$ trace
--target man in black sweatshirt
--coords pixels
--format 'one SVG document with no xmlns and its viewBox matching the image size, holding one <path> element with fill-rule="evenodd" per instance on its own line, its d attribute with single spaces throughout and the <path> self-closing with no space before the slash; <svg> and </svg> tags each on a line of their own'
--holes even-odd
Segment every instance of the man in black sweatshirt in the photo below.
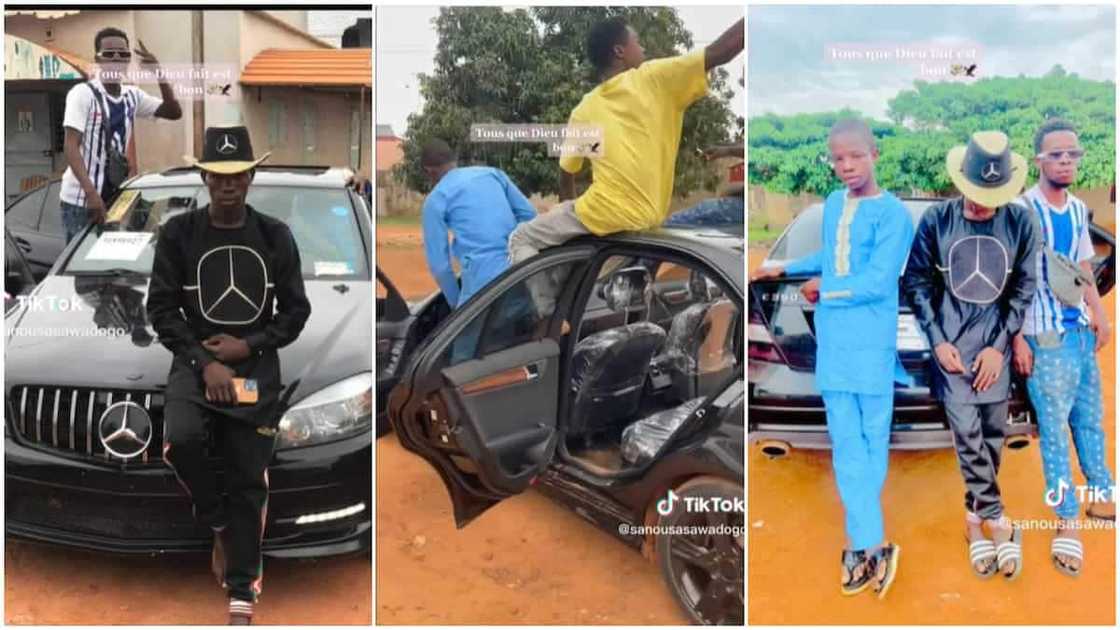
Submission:
<svg viewBox="0 0 1120 630">
<path fill-rule="evenodd" d="M 277 426 L 284 409 L 278 349 L 296 340 L 312 311 L 305 293 L 298 248 L 286 224 L 259 212 L 244 203 L 257 166 L 269 156 L 254 160 L 247 129 L 243 127 L 206 128 L 202 161 L 185 158 L 200 169 L 212 203 L 168 219 L 159 231 L 147 303 L 148 316 L 161 341 L 173 354 L 164 409 L 164 458 L 191 498 L 196 519 L 214 531 L 213 571 L 230 596 L 230 624 L 251 624 L 252 607 L 259 595 L 262 575 L 261 550 L 268 495 L 267 467 L 272 458 Z M 212 428 L 221 432 L 221 455 L 225 472 L 223 489 L 205 451 Z"/>
</svg>

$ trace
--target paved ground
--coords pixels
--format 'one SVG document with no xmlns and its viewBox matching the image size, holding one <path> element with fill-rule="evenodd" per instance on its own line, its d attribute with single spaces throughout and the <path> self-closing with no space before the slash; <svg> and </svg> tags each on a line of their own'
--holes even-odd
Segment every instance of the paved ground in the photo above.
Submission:
<svg viewBox="0 0 1120 630">
<path fill-rule="evenodd" d="M 1050 531 L 1030 531 L 1024 537 L 1025 568 L 1019 580 L 1010 583 L 998 577 L 983 583 L 970 572 L 963 538 L 962 485 L 953 450 L 893 454 L 883 499 L 889 537 L 902 546 L 900 575 L 886 600 L 878 601 L 869 593 L 847 599 L 839 594 L 839 553 L 843 545 L 842 508 L 834 488 L 828 452 L 796 451 L 784 460 L 772 461 L 753 448 L 748 457 L 748 520 L 751 524 L 748 548 L 748 621 L 753 624 L 1115 624 L 1115 530 L 1086 532 L 1083 537 L 1087 558 L 1083 575 L 1075 580 L 1058 573 L 1049 562 Z M 999 480 L 1012 518 L 1052 519 L 1042 499 L 1044 489 L 1038 445 L 1036 440 L 1027 449 L 1007 452 Z M 1098 354 L 1104 372 L 1105 412 L 1111 468 L 1115 472 L 1115 341 Z M 1105 298 L 1115 323 L 1114 295 Z M 751 249 L 752 269 L 763 252 Z"/>
</svg>

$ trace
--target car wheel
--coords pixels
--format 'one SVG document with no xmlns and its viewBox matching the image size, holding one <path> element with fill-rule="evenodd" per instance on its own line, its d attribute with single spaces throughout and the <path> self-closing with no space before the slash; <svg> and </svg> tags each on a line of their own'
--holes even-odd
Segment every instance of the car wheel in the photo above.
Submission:
<svg viewBox="0 0 1120 630">
<path fill-rule="evenodd" d="M 658 501 L 659 526 L 674 529 L 677 533 L 658 533 L 656 540 L 656 553 L 663 576 L 675 598 L 693 623 L 716 625 L 743 625 L 745 620 L 744 593 L 744 531 L 745 514 L 737 508 L 743 508 L 744 490 L 742 485 L 714 477 L 702 477 L 683 484 Z M 678 528 L 701 528 L 708 530 L 701 533 L 683 531 Z"/>
</svg>

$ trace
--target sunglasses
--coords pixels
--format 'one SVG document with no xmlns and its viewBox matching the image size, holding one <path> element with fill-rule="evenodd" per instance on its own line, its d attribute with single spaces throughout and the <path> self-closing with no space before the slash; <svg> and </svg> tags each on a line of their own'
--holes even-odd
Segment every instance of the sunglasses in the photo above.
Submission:
<svg viewBox="0 0 1120 630">
<path fill-rule="evenodd" d="M 99 58 L 107 60 L 130 60 L 132 56 L 132 53 L 127 51 L 106 51 L 98 53 Z"/>
<path fill-rule="evenodd" d="M 1084 155 L 1084 150 L 1080 149 L 1072 149 L 1074 150 L 1054 151 L 1040 153 L 1036 156 L 1040 159 L 1044 159 L 1052 161 L 1059 161 L 1067 158 L 1075 162 L 1080 160 Z"/>
</svg>

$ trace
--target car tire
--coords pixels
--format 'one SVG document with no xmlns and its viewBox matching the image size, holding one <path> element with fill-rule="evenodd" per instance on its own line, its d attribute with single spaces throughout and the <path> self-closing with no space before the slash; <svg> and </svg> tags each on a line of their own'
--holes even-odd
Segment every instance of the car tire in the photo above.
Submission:
<svg viewBox="0 0 1120 630">
<path fill-rule="evenodd" d="M 660 527 L 720 526 L 723 533 L 687 534 L 657 534 L 655 543 L 656 558 L 667 586 L 692 623 L 714 625 L 743 625 L 745 620 L 744 593 L 744 573 L 745 513 L 738 510 L 743 504 L 745 494 L 743 486 L 725 479 L 710 477 L 701 477 L 689 481 L 674 489 L 676 500 L 670 502 L 668 496 L 659 497 L 657 508 L 669 507 L 668 515 L 657 509 Z M 726 511 L 690 511 L 687 506 L 707 503 L 710 508 L 716 502 L 733 509 Z"/>
</svg>

